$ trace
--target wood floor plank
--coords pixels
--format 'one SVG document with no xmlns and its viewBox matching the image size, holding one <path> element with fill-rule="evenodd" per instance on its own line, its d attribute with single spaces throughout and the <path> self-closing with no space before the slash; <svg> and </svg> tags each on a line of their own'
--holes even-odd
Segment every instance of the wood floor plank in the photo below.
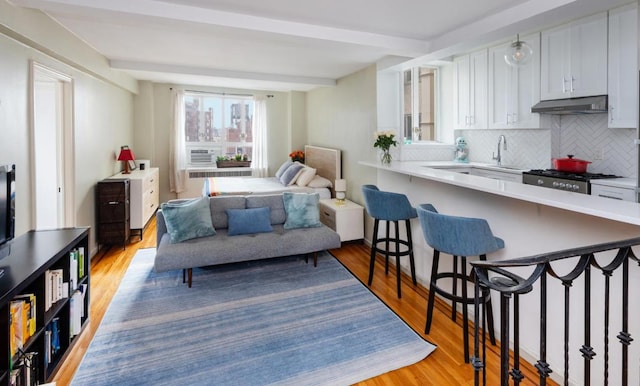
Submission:
<svg viewBox="0 0 640 386">
<path fill-rule="evenodd" d="M 391 269 L 388 275 L 384 275 L 384 266 L 381 260 L 377 260 L 374 279 L 370 289 L 413 329 L 427 340 L 439 347 L 425 359 L 413 365 L 358 383 L 362 386 L 401 385 L 431 386 L 454 385 L 474 385 L 474 369 L 463 361 L 461 317 L 455 323 L 450 319 L 451 307 L 443 301 L 438 301 L 435 308 L 433 324 L 429 335 L 424 334 L 426 302 L 428 291 L 420 285 L 414 286 L 407 277 L 403 277 L 402 290 L 402 299 L 397 299 L 395 270 Z M 137 249 L 155 247 L 156 222 L 152 219 L 145 230 L 143 241 L 134 236 L 125 249 L 113 247 L 93 258 L 91 264 L 91 299 L 90 322 L 69 354 L 54 378 L 58 386 L 64 386 L 69 384 L 85 353 Z M 361 244 L 346 244 L 339 249 L 331 250 L 332 254 L 359 279 L 366 284 L 369 271 L 369 247 Z M 487 349 L 489 357 L 487 385 L 499 385 L 499 365 L 498 360 L 499 346 Z M 525 363 L 523 370 L 526 378 L 522 385 L 537 385 L 535 368 Z"/>
</svg>

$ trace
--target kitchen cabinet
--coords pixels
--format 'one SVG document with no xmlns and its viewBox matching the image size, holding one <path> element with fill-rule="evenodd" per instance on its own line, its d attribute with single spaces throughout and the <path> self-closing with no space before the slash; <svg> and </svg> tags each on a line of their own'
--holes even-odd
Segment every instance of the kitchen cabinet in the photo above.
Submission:
<svg viewBox="0 0 640 386">
<path fill-rule="evenodd" d="M 454 90 L 455 112 L 455 127 L 458 129 L 487 129 L 487 50 L 483 49 L 454 59 Z"/>
<path fill-rule="evenodd" d="M 638 75 L 637 66 L 638 62 L 637 7 L 636 3 L 614 9 L 609 11 L 608 66 L 608 93 L 609 115 L 608 128 L 637 128 L 638 110 Z"/>
<path fill-rule="evenodd" d="M 545 100 L 600 95 L 607 94 L 607 13 L 604 12 L 551 29 L 542 32 L 541 37 L 541 99 Z"/>
<path fill-rule="evenodd" d="M 591 195 L 601 197 L 619 200 L 624 201 L 635 202 L 635 192 L 633 188 L 616 187 L 604 185 L 591 184 Z"/>
<path fill-rule="evenodd" d="M 490 48 L 488 56 L 488 92 L 489 96 L 488 117 L 488 125 L 490 129 L 531 128 L 539 128 L 539 114 L 531 113 L 531 107 L 540 100 L 540 34 L 536 33 L 522 38 L 533 50 L 533 56 L 528 63 L 515 67 L 508 65 L 503 57 L 511 45 L 511 42 Z"/>
</svg>

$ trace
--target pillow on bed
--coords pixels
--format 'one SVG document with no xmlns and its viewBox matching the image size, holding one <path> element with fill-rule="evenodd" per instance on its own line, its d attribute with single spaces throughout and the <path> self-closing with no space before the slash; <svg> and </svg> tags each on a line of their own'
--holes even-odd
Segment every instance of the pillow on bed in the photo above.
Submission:
<svg viewBox="0 0 640 386">
<path fill-rule="evenodd" d="M 270 207 L 259 207 L 261 208 L 239 209 L 227 209 L 226 211 L 228 218 L 228 236 L 247 234 L 272 232 L 272 228 L 270 220 Z"/>
<path fill-rule="evenodd" d="M 289 166 L 290 166 L 294 163 L 290 160 L 287 160 L 282 164 L 276 172 L 275 175 L 275 177 L 279 179 Z"/>
<path fill-rule="evenodd" d="M 300 173 L 297 178 L 295 183 L 299 186 L 304 187 L 308 185 L 311 180 L 315 177 L 316 173 L 316 169 L 308 167 L 305 166 Z"/>
<path fill-rule="evenodd" d="M 298 173 L 304 168 L 303 164 L 297 162 L 293 162 L 280 177 L 280 181 L 283 185 L 288 186 L 293 184 L 298 176 Z"/>
<path fill-rule="evenodd" d="M 331 181 L 325 178 L 318 175 L 315 175 L 311 181 L 307 184 L 308 187 L 315 188 L 328 188 L 332 187 L 332 185 Z"/>
<path fill-rule="evenodd" d="M 171 243 L 177 243 L 191 239 L 215 235 L 216 233 L 212 223 L 208 196 L 199 198 L 178 203 L 162 203 L 161 208 L 170 238 Z"/>
<path fill-rule="evenodd" d="M 299 193 L 283 192 L 283 198 L 286 214 L 286 220 L 283 226 L 285 229 L 308 228 L 321 226 L 319 215 L 319 194 L 317 193 L 308 194 L 304 193 Z"/>
</svg>

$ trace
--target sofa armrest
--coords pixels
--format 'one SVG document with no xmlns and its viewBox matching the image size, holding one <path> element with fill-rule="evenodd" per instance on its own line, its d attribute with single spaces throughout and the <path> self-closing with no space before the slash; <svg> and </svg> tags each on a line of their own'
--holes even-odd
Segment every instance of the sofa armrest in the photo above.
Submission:
<svg viewBox="0 0 640 386">
<path fill-rule="evenodd" d="M 156 247 L 158 247 L 163 235 L 167 233 L 167 229 L 165 221 L 164 216 L 161 209 L 159 209 L 156 213 L 156 233 L 157 237 L 156 243 Z"/>
</svg>

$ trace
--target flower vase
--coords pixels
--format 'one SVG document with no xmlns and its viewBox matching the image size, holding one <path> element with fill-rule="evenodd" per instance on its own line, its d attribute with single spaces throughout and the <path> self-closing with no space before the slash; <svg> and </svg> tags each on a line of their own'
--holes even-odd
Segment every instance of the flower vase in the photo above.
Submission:
<svg viewBox="0 0 640 386">
<path fill-rule="evenodd" d="M 389 149 L 383 149 L 383 152 L 381 158 L 381 163 L 385 166 L 389 166 L 392 160 L 391 153 L 390 155 Z"/>
</svg>

